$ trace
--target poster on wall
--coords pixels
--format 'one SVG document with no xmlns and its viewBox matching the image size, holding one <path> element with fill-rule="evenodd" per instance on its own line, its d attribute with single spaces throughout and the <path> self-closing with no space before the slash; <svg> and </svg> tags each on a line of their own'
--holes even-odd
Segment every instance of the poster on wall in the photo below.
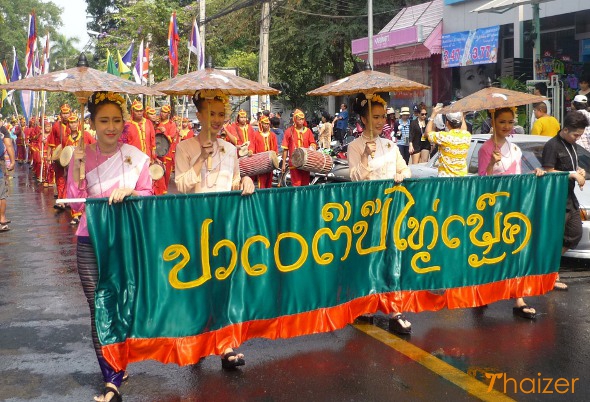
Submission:
<svg viewBox="0 0 590 402">
<path fill-rule="evenodd" d="M 442 59 L 441 68 L 465 66 L 481 64 L 497 63 L 498 49 L 499 26 L 494 26 L 470 31 L 465 31 L 452 33 L 442 35 Z"/>
</svg>

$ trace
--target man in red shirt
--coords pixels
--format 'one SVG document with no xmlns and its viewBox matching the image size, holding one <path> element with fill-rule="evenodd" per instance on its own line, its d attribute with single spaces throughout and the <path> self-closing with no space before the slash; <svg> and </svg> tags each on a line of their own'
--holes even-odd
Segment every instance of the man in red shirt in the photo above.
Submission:
<svg viewBox="0 0 590 402">
<path fill-rule="evenodd" d="M 182 118 L 182 125 L 180 130 L 179 131 L 179 142 L 190 138 L 194 137 L 194 133 L 192 129 L 190 128 L 189 127 L 189 120 L 187 117 L 183 117 L 185 118 Z"/>
<path fill-rule="evenodd" d="M 283 152 L 282 159 L 282 173 L 285 173 L 286 169 L 286 162 L 287 156 L 291 156 L 296 148 L 310 148 L 316 151 L 317 147 L 313 133 L 309 128 L 305 127 L 305 115 L 301 110 L 296 109 L 293 114 L 293 126 L 289 127 L 285 132 L 282 145 Z M 291 183 L 295 186 L 302 186 L 310 184 L 310 172 L 298 169 L 290 165 L 289 168 L 291 175 Z"/>
<path fill-rule="evenodd" d="M 66 142 L 70 132 L 68 125 L 68 119 L 71 113 L 71 107 L 67 104 L 63 104 L 60 109 L 60 118 L 53 124 L 51 132 L 47 142 L 49 155 L 51 156 L 55 148 L 61 144 L 62 148 L 66 146 Z M 66 169 L 60 165 L 58 160 L 52 162 L 57 188 L 57 198 L 62 199 L 67 198 L 66 189 Z M 57 202 L 53 207 L 59 210 L 65 210 L 65 205 Z"/>
<path fill-rule="evenodd" d="M 155 151 L 155 131 L 151 120 L 144 118 L 144 110 L 142 102 L 135 100 L 131 106 L 131 120 L 125 123 L 124 131 L 123 132 L 124 142 L 134 146 L 150 157 L 151 162 L 156 158 Z"/>
<path fill-rule="evenodd" d="M 255 147 L 255 153 L 259 153 L 269 151 L 273 151 L 278 153 L 278 147 L 276 135 L 270 130 L 270 120 L 267 116 L 263 116 L 260 120 L 261 131 L 256 136 L 254 147 Z M 259 175 L 258 178 L 259 188 L 272 188 L 272 180 L 273 174 L 270 172 L 263 175 Z"/>
<path fill-rule="evenodd" d="M 174 158 L 176 145 L 178 141 L 178 136 L 176 124 L 170 120 L 171 107 L 169 105 L 165 105 L 161 108 L 160 117 L 160 122 L 156 129 L 156 134 L 164 134 L 170 142 L 170 147 L 168 153 L 164 156 L 157 157 L 163 162 L 165 170 L 164 177 L 154 183 L 154 194 L 159 195 L 166 194 L 168 191 L 169 182 L 175 162 Z"/>
<path fill-rule="evenodd" d="M 252 125 L 248 123 L 248 117 L 246 111 L 240 110 L 238 113 L 237 118 L 235 123 L 228 127 L 226 140 L 227 140 L 238 147 L 238 149 L 242 146 L 247 143 L 248 154 L 251 155 L 254 153 L 254 141 L 257 134 Z"/>
</svg>

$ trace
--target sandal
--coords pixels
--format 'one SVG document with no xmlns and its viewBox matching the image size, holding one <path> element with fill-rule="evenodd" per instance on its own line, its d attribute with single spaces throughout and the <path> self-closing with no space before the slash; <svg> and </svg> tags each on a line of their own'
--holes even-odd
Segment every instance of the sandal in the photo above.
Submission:
<svg viewBox="0 0 590 402">
<path fill-rule="evenodd" d="M 558 280 L 554 283 L 554 290 L 563 291 L 567 291 L 568 289 L 568 285 Z"/>
<path fill-rule="evenodd" d="M 79 219 L 77 218 L 73 218 L 70 222 L 69 224 L 71 225 L 75 225 L 79 224 Z"/>
<path fill-rule="evenodd" d="M 122 378 L 122 382 L 127 382 L 129 378 L 129 374 L 125 371 L 123 376 Z"/>
<path fill-rule="evenodd" d="M 11 223 L 11 220 L 8 220 L 4 222 L 0 222 L 0 225 L 6 225 Z"/>
<path fill-rule="evenodd" d="M 398 313 L 393 315 L 393 316 L 389 318 L 388 328 L 390 332 L 392 332 L 403 335 L 411 334 L 411 323 L 400 313 Z"/>
<path fill-rule="evenodd" d="M 102 398 L 103 399 L 96 399 L 101 397 L 94 397 L 95 401 L 106 400 L 107 395 L 112 392 L 113 396 L 107 401 L 110 402 L 122 402 L 122 397 L 118 389 L 112 385 L 106 385 L 103 391 Z"/>
<path fill-rule="evenodd" d="M 228 370 L 233 370 L 237 368 L 238 366 L 242 366 L 245 365 L 245 361 L 243 358 L 239 357 L 237 353 L 235 352 L 231 352 L 224 354 L 221 359 L 222 367 L 223 369 Z M 231 357 L 234 357 L 234 359 L 230 360 Z"/>
<path fill-rule="evenodd" d="M 0 227 L 0 232 L 5 232 L 10 230 L 10 229 L 7 224 L 2 224 Z"/>
<path fill-rule="evenodd" d="M 61 211 L 65 210 L 66 209 L 64 204 L 54 204 L 53 208 L 58 210 Z"/>
<path fill-rule="evenodd" d="M 364 314 L 359 316 L 355 319 L 355 323 L 361 323 L 370 324 L 374 324 L 374 314 Z"/>
<path fill-rule="evenodd" d="M 513 307 L 513 315 L 523 318 L 530 319 L 534 319 L 536 316 L 536 312 L 533 313 L 524 311 L 526 309 L 533 309 L 532 307 L 525 304 L 525 305 L 518 307 Z"/>
</svg>

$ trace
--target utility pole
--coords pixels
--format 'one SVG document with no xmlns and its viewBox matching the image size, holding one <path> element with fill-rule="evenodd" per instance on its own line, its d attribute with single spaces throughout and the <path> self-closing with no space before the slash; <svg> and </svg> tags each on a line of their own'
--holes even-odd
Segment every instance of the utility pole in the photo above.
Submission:
<svg viewBox="0 0 590 402">
<path fill-rule="evenodd" d="M 372 0 L 368 0 L 368 37 L 368 56 L 367 60 L 372 70 L 373 68 L 373 13 L 373 7 Z"/>
<path fill-rule="evenodd" d="M 270 19 L 270 0 L 263 0 L 262 7 L 260 35 L 259 68 L 259 82 L 264 85 L 268 85 L 268 81 L 269 43 Z M 269 95 L 264 95 L 260 97 L 259 106 L 262 110 L 270 110 Z"/>
<path fill-rule="evenodd" d="M 199 32 L 201 40 L 201 45 L 203 50 L 203 54 L 205 57 L 205 41 L 206 43 L 205 36 L 205 8 L 206 4 L 205 0 L 200 0 L 199 3 Z"/>
</svg>

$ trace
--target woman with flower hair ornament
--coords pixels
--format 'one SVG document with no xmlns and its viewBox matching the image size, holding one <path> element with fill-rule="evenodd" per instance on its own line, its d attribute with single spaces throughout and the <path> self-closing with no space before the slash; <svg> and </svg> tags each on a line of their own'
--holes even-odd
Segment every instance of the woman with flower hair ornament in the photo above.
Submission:
<svg viewBox="0 0 590 402">
<path fill-rule="evenodd" d="M 126 111 L 125 100 L 121 95 L 110 92 L 95 92 L 91 97 L 88 104 L 91 128 L 96 130 L 97 142 L 75 150 L 73 158 L 69 165 L 67 185 L 67 198 L 109 198 L 109 204 L 121 202 L 128 196 L 143 196 L 152 194 L 152 184 L 149 172 L 149 157 L 134 146 L 119 142 L 124 126 Z M 103 357 L 95 325 L 95 304 L 94 295 L 98 278 L 97 264 L 93 246 L 90 240 L 84 205 L 79 203 L 71 203 L 72 209 L 83 211 L 77 231 L 77 265 L 83 289 L 90 309 L 93 344 L 105 384 L 103 395 L 95 397 L 95 401 L 121 401 L 121 396 L 118 389 L 125 377 L 125 371 L 115 371 Z M 86 171 L 85 178 L 81 179 L 81 166 L 84 162 Z"/>
<path fill-rule="evenodd" d="M 351 181 L 380 180 L 393 180 L 397 183 L 401 183 L 404 179 L 411 177 L 411 172 L 397 146 L 393 141 L 380 137 L 384 125 L 386 121 L 386 102 L 378 95 L 373 95 L 369 101 L 363 93 L 356 97 L 352 110 L 360 115 L 364 130 L 362 135 L 348 145 L 348 156 Z M 389 320 L 389 330 L 401 334 L 409 334 L 411 330 L 411 323 L 399 312 L 395 312 Z M 372 315 L 364 315 L 361 319 L 372 321 Z"/>
</svg>

